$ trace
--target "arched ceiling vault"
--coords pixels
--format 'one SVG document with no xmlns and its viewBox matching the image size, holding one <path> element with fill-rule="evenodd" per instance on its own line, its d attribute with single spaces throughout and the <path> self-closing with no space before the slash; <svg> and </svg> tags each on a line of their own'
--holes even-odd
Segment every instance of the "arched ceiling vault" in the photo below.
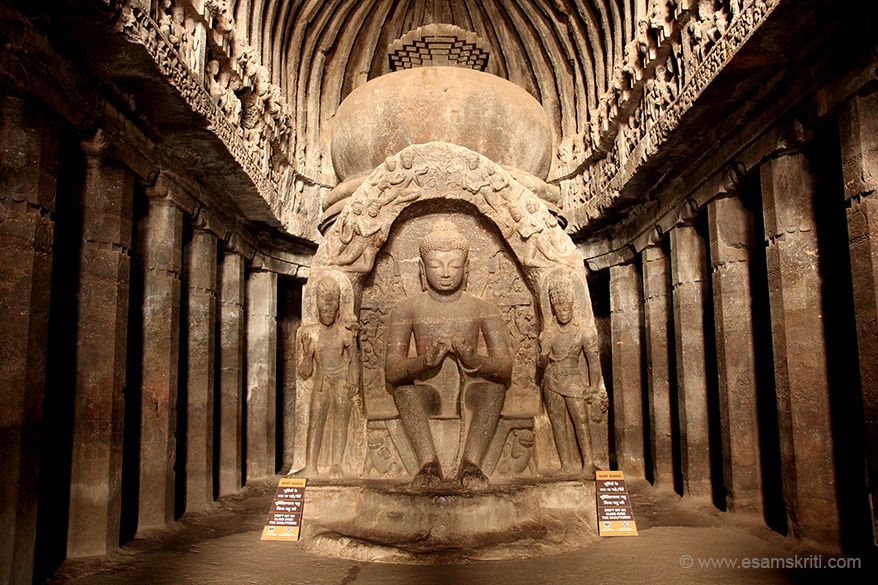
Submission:
<svg viewBox="0 0 878 585">
<path fill-rule="evenodd" d="M 320 165 L 323 176 L 332 176 L 328 154 L 330 118 L 346 95 L 369 80 L 389 72 L 388 46 L 407 32 L 426 24 L 447 23 L 475 33 L 484 40 L 491 55 L 486 70 L 521 86 L 541 102 L 553 124 L 555 145 L 565 138 L 588 131 L 590 119 L 599 106 L 600 97 L 610 90 L 614 71 L 623 68 L 625 47 L 635 38 L 637 24 L 647 14 L 647 0 L 235 0 L 230 3 L 238 37 L 242 37 L 271 73 L 271 81 L 282 89 L 293 115 L 298 157 L 305 158 L 309 167 Z"/>
</svg>

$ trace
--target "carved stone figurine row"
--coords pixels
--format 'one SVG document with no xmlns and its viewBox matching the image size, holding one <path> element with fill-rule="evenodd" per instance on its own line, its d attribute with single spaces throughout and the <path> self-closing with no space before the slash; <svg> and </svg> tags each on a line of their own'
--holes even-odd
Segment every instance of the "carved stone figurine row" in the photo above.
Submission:
<svg viewBox="0 0 878 585">
<path fill-rule="evenodd" d="M 517 234 L 525 244 L 524 265 L 531 267 L 546 267 L 560 262 L 574 268 L 581 264 L 581 258 L 567 239 L 556 218 L 544 208 L 533 194 L 514 190 L 506 176 L 491 165 L 486 168 L 482 165 L 478 154 L 473 153 L 467 159 L 458 186 L 472 195 L 472 201 L 481 212 L 496 218 L 504 237 L 508 239 Z M 378 217 L 382 209 L 392 205 L 402 207 L 421 197 L 427 181 L 443 175 L 443 170 L 423 164 L 414 167 L 415 155 L 410 151 L 403 151 L 399 156 L 399 166 L 395 156 L 388 157 L 380 171 L 368 181 L 373 193 L 366 199 L 353 199 L 349 208 L 342 212 L 338 222 L 339 242 L 332 263 L 347 272 L 365 273 L 371 269 L 381 244 L 387 239 L 389 224 L 383 223 Z"/>
<path fill-rule="evenodd" d="M 420 465 L 412 484 L 417 489 L 434 487 L 445 481 L 428 419 L 438 413 L 440 394 L 436 378 L 446 360 L 453 360 L 460 376 L 460 404 L 467 404 L 470 420 L 455 478 L 466 488 L 481 488 L 489 482 L 480 465 L 496 430 L 513 370 L 510 335 L 496 303 L 466 292 L 470 244 L 451 221 L 440 221 L 419 243 L 419 264 L 422 292 L 398 302 L 390 313 L 386 337 L 385 376 L 403 427 Z M 547 286 L 554 319 L 541 335 L 539 364 L 544 370 L 542 390 L 563 472 L 569 473 L 581 469 L 586 476 L 593 472 L 595 459 L 590 427 L 601 422 L 609 404 L 600 371 L 596 329 L 584 326 L 576 317 L 574 288 L 566 276 L 552 276 Z M 303 331 L 300 340 L 299 375 L 305 379 L 314 378 L 307 441 L 307 464 L 300 474 L 316 474 L 327 413 L 332 406 L 330 474 L 340 477 L 351 411 L 357 395 L 355 326 L 339 319 L 340 289 L 337 281 L 325 275 L 315 283 L 318 323 Z M 580 369 L 580 359 L 585 359 L 587 375 Z M 479 339 L 484 339 L 484 353 L 479 353 Z"/>
<path fill-rule="evenodd" d="M 623 65 L 615 67 L 606 91 L 599 99 L 586 133 L 566 138 L 557 152 L 562 174 L 571 175 L 560 182 L 567 210 L 596 198 L 614 178 L 629 155 L 650 156 L 650 152 L 636 152 L 646 135 L 657 129 L 661 120 L 685 94 L 684 101 L 691 103 L 717 66 L 709 57 L 715 46 L 723 42 L 728 46 L 725 54 L 730 55 L 777 0 L 655 0 L 645 19 L 638 23 L 639 34 L 624 49 Z M 575 181 L 583 171 L 583 165 L 595 167 L 590 181 Z M 643 145 L 657 143 L 654 137 Z"/>
</svg>

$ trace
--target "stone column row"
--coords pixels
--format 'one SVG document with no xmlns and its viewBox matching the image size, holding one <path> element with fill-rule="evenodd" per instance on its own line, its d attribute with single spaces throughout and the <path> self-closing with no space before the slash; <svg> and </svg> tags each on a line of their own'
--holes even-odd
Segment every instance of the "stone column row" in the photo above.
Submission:
<svg viewBox="0 0 878 585">
<path fill-rule="evenodd" d="M 643 315 L 650 449 L 656 486 L 666 490 L 673 486 L 674 465 L 669 354 L 672 325 L 676 371 L 681 467 L 684 495 L 702 499 L 712 496 L 706 335 L 715 335 L 720 434 L 722 438 L 723 480 L 729 509 L 758 514 L 763 510 L 750 263 L 755 243 L 753 215 L 746 209 L 733 188 L 712 198 L 706 207 L 710 238 L 708 271 L 708 247 L 689 219 L 669 230 L 670 261 L 656 240 L 642 250 Z M 836 544 L 840 537 L 839 503 L 836 489 L 822 288 L 816 227 L 816 179 L 800 146 L 807 137 L 801 127 L 793 126 L 776 154 L 759 165 L 765 233 L 766 258 L 784 498 L 791 531 L 802 539 Z M 874 229 L 878 206 L 873 199 L 878 181 L 878 97 L 855 97 L 841 118 L 846 184 L 850 201 L 849 222 L 865 411 L 870 492 L 874 501 L 878 452 L 872 379 L 877 377 L 878 303 Z M 611 268 L 613 356 L 619 462 L 636 476 L 641 472 L 630 460 L 638 456 L 636 437 L 642 435 L 637 411 L 639 334 L 636 293 L 637 269 L 631 264 Z M 705 331 L 706 309 L 713 300 L 714 332 Z"/>
<path fill-rule="evenodd" d="M 184 211 L 170 182 L 162 180 L 146 190 L 149 211 L 137 226 L 136 268 L 143 280 L 143 298 L 130 299 L 135 174 L 113 159 L 113 149 L 101 131 L 81 143 L 82 177 L 70 194 L 76 212 L 63 219 L 79 234 L 77 273 L 71 282 L 54 284 L 75 297 L 74 346 L 67 348 L 76 367 L 71 382 L 70 492 L 67 525 L 67 557 L 101 556 L 119 545 L 122 501 L 122 467 L 128 359 L 140 359 L 140 398 L 138 531 L 165 526 L 174 517 L 176 438 L 186 433 L 185 510 L 204 509 L 214 497 L 214 440 L 220 440 L 220 494 L 230 494 L 241 488 L 245 347 L 249 360 L 247 381 L 249 445 L 248 478 L 266 477 L 275 474 L 277 275 L 253 270 L 247 280 L 244 256 L 229 249 L 218 266 L 218 240 L 197 222 L 191 242 L 183 244 Z M 0 466 L 4 471 L 0 489 L 0 583 L 30 583 L 33 577 L 39 488 L 41 436 L 46 378 L 59 142 L 59 123 L 38 104 L 9 94 L 0 96 L 0 269 L 0 343 L 4 356 L 0 376 Z M 129 303 L 141 305 L 142 356 L 129 356 Z M 177 429 L 177 383 L 186 384 L 186 427 Z M 181 306 L 181 286 L 188 289 L 186 312 Z M 215 408 L 219 408 L 220 429 L 213 429 Z M 180 337 L 186 340 L 187 355 L 180 356 Z"/>
<path fill-rule="evenodd" d="M 214 497 L 214 441 L 219 441 L 219 494 L 235 493 L 242 486 L 242 403 L 244 394 L 245 346 L 249 343 L 248 394 L 255 405 L 248 410 L 247 428 L 254 434 L 247 451 L 254 472 L 247 477 L 263 477 L 274 474 L 273 430 L 276 350 L 269 341 L 276 338 L 276 274 L 253 271 L 247 281 L 244 256 L 229 249 L 218 264 L 218 239 L 196 220 L 190 242 L 183 244 L 185 206 L 174 182 L 161 180 L 147 189 L 148 209 L 138 226 L 137 268 L 143 277 L 141 345 L 138 532 L 162 527 L 174 519 L 178 471 L 184 474 L 185 512 L 208 508 Z M 118 546 L 121 511 L 121 478 L 128 319 L 132 207 L 135 180 L 128 171 L 105 158 L 106 147 L 100 134 L 83 145 L 87 169 L 78 196 L 82 223 L 81 268 L 79 275 L 75 395 L 68 545 L 69 558 L 100 555 Z M 177 398 L 181 383 L 185 389 L 185 427 L 178 428 Z M 185 461 L 177 463 L 177 439 L 185 434 Z M 250 331 L 245 338 L 245 303 L 251 306 Z M 186 339 L 186 355 L 180 355 L 180 338 Z M 181 306 L 183 285 L 187 286 L 186 307 Z M 8 542 L 14 542 L 16 531 L 12 526 Z M 221 426 L 214 429 L 215 409 Z M 40 300 L 39 307 L 48 308 L 47 300 Z"/>
<path fill-rule="evenodd" d="M 276 412 L 277 308 L 277 274 L 253 270 L 245 279 L 245 258 L 231 249 L 218 264 L 218 242 L 215 236 L 196 221 L 191 241 L 184 245 L 182 235 L 184 214 L 170 181 L 161 181 L 149 190 L 149 210 L 143 222 L 142 265 L 144 269 L 140 502 L 138 531 L 163 526 L 173 519 L 175 504 L 176 468 L 185 475 L 185 512 L 201 510 L 212 504 L 214 493 L 214 440 L 219 442 L 218 492 L 223 495 L 237 491 L 242 486 L 243 402 L 246 382 L 246 479 L 267 478 L 275 473 L 274 433 Z M 176 403 L 181 362 L 185 387 L 185 428 L 177 429 Z M 185 432 L 185 462 L 176 463 L 176 438 Z M 181 273 L 187 289 L 186 322 L 181 324 Z M 186 355 L 179 355 L 181 328 L 186 340 Z M 221 427 L 214 429 L 215 413 Z"/>
</svg>

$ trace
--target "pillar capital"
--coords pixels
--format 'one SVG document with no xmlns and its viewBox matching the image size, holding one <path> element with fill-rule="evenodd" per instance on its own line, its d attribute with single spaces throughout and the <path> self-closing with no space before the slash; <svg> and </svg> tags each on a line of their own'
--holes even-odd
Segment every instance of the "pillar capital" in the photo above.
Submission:
<svg viewBox="0 0 878 585">
<path fill-rule="evenodd" d="M 86 164 L 90 167 L 99 166 L 108 155 L 110 151 L 111 147 L 110 143 L 105 133 L 102 129 L 98 128 L 90 136 L 80 141 L 80 148 L 86 158 Z"/>
<path fill-rule="evenodd" d="M 642 233 L 642 234 L 632 241 L 632 245 L 636 251 L 642 254 L 645 260 L 650 260 L 658 254 L 664 255 L 661 248 L 663 232 L 661 226 L 656 225 Z"/>
<path fill-rule="evenodd" d="M 845 191 L 845 196 L 848 200 L 862 196 L 873 195 L 878 191 L 878 123 L 875 116 L 878 111 L 878 92 L 854 96 L 839 109 L 839 131 L 841 142 L 843 176 Z"/>
<path fill-rule="evenodd" d="M 193 216 L 197 215 L 200 204 L 172 175 L 164 171 L 160 171 L 154 183 L 145 189 L 146 194 L 150 201 L 150 203 L 169 204 L 176 206 L 189 216 Z"/>
<path fill-rule="evenodd" d="M 690 227 L 694 225 L 698 217 L 699 208 L 696 200 L 690 198 L 678 205 L 676 209 L 670 214 L 671 218 L 671 222 L 666 231 L 669 232 L 681 226 L 686 226 Z"/>
<path fill-rule="evenodd" d="M 637 255 L 632 245 L 628 244 L 612 252 L 589 259 L 587 263 L 589 270 L 593 271 L 597 271 L 614 267 L 630 263 L 637 257 Z"/>
<path fill-rule="evenodd" d="M 221 220 L 217 214 L 204 207 L 199 207 L 192 221 L 192 225 L 193 229 L 212 233 L 217 239 L 223 242 L 228 242 L 232 234 L 231 229 Z"/>
<path fill-rule="evenodd" d="M 768 156 L 771 158 L 799 154 L 809 144 L 814 140 L 814 133 L 811 124 L 799 117 L 794 117 L 779 127 L 776 139 L 775 150 Z"/>
<path fill-rule="evenodd" d="M 252 261 L 256 252 L 255 247 L 248 242 L 245 241 L 239 234 L 232 232 L 227 242 L 226 248 L 227 252 L 231 252 L 240 255 L 248 262 Z"/>
</svg>

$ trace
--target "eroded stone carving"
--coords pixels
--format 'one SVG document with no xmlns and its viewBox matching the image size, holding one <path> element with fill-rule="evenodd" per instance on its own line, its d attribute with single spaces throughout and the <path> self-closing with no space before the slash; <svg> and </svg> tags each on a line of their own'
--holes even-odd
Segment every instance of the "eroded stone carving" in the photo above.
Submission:
<svg viewBox="0 0 878 585">
<path fill-rule="evenodd" d="M 327 274 L 315 282 L 316 309 L 319 323 L 301 328 L 298 333 L 299 364 L 297 373 L 304 379 L 313 379 L 310 407 L 310 418 L 307 429 L 307 458 L 303 473 L 309 475 L 318 473 L 318 465 L 327 420 L 330 420 L 330 473 L 337 477 L 344 473 L 343 459 L 348 438 L 348 429 L 352 412 L 359 404 L 355 333 L 356 326 L 354 316 L 341 313 L 341 292 L 339 282 Z"/>
<path fill-rule="evenodd" d="M 607 463 L 596 461 L 593 445 L 592 423 L 601 423 L 608 408 L 608 398 L 600 372 L 597 332 L 593 327 L 584 327 L 576 317 L 575 296 L 570 280 L 564 273 L 554 273 L 546 285 L 554 319 L 540 336 L 540 366 L 544 368 L 542 388 L 547 410 L 563 471 L 569 472 L 580 466 L 579 457 L 584 475 L 592 474 L 596 465 L 605 468 Z M 568 419 L 572 423 L 573 437 L 569 431 Z M 585 369 L 579 364 L 584 357 Z"/>
</svg>

